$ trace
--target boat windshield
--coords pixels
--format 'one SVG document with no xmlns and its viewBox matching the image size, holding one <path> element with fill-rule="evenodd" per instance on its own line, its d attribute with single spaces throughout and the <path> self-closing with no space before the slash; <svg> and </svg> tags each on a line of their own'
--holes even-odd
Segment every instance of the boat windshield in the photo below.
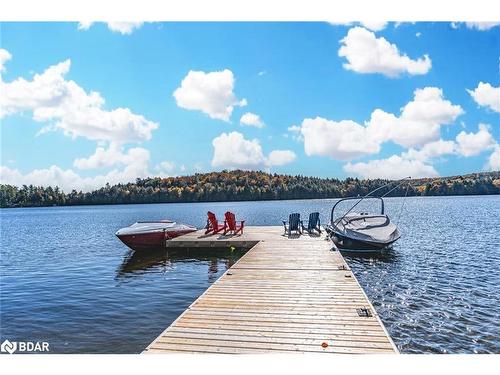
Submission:
<svg viewBox="0 0 500 375">
<path fill-rule="evenodd" d="M 332 209 L 331 214 L 331 223 L 333 224 L 340 219 L 341 219 L 354 213 L 363 214 L 367 213 L 371 214 L 375 214 L 384 215 L 384 202 L 382 198 L 378 197 L 367 197 L 363 199 L 360 197 L 350 197 L 348 198 L 343 198 L 336 202 Z"/>
<path fill-rule="evenodd" d="M 412 177 L 406 177 L 402 179 L 397 181 L 390 181 L 384 185 L 380 186 L 366 194 L 365 196 L 351 197 L 340 199 L 333 207 L 331 213 L 331 224 L 334 225 L 342 220 L 349 214 L 352 212 L 359 212 L 358 210 L 354 211 L 361 203 L 371 200 L 378 200 L 380 203 L 380 215 L 384 215 L 384 202 L 383 197 L 388 195 L 402 185 Z M 335 213 L 336 208 L 343 202 L 350 201 L 354 204 L 342 215 L 338 214 L 339 209 Z M 381 196 L 376 196 L 373 194 L 393 184 L 397 184 Z M 406 190 L 405 196 L 408 191 L 408 187 Z M 375 211 L 370 212 L 375 214 Z M 334 220 L 335 216 L 337 219 Z"/>
</svg>

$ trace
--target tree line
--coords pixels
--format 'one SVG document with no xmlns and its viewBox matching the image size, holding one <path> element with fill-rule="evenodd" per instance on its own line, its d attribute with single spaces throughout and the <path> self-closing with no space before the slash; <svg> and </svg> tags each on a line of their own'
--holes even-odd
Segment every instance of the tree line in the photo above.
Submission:
<svg viewBox="0 0 500 375">
<path fill-rule="evenodd" d="M 133 183 L 111 185 L 107 184 L 101 188 L 90 192 L 74 191 L 66 193 L 58 187 L 45 187 L 29 185 L 18 187 L 4 184 L 0 185 L 0 207 L 25 207 L 83 205 L 156 203 L 229 201 L 301 199 L 336 198 L 363 195 L 374 189 L 388 183 L 383 179 L 363 180 L 355 178 L 338 179 L 272 174 L 259 171 L 225 170 L 220 172 L 200 173 L 189 176 L 138 179 Z M 393 191 L 389 196 L 427 196 L 500 194 L 500 171 L 469 174 L 461 176 L 415 179 Z"/>
</svg>

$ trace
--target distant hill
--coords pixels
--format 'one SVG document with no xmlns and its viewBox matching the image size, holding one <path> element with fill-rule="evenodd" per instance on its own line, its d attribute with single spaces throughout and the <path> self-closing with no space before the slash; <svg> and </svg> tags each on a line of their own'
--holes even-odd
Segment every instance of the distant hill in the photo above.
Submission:
<svg viewBox="0 0 500 375">
<path fill-rule="evenodd" d="M 23 186 L 19 188 L 11 185 L 0 185 L 0 207 L 19 207 L 65 205 L 86 205 L 152 203 L 268 200 L 333 198 L 363 195 L 389 181 L 380 179 L 362 180 L 356 178 L 338 179 L 272 174 L 259 171 L 249 171 L 235 170 L 197 174 L 189 176 L 137 179 L 135 183 L 108 185 L 91 192 L 85 193 L 74 190 L 69 193 L 64 193 L 57 187 Z M 495 171 L 458 176 L 420 179 L 411 180 L 409 187 L 402 186 L 394 191 L 390 196 L 427 196 L 500 194 L 500 171 Z"/>
</svg>

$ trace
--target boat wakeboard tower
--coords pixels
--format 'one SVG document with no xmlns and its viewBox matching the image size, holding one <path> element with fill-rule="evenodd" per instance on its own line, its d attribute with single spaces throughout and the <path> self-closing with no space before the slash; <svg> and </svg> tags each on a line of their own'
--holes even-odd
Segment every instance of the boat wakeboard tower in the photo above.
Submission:
<svg viewBox="0 0 500 375">
<path fill-rule="evenodd" d="M 350 197 L 341 199 L 334 204 L 331 213 L 331 220 L 329 225 L 327 225 L 326 230 L 336 247 L 342 250 L 353 252 L 380 252 L 391 245 L 401 237 L 400 233 L 396 224 L 395 225 L 385 213 L 385 206 L 383 198 L 402 185 L 408 182 L 411 177 L 407 177 L 401 180 L 392 181 L 376 189 L 361 197 Z M 380 202 L 380 210 L 377 214 L 363 211 L 357 212 L 353 210 L 363 201 L 370 199 Z M 337 217 L 336 209 L 340 202 L 351 201 L 356 202 L 342 215 Z M 393 184 L 397 184 L 383 195 L 378 197 L 373 194 Z M 407 195 L 409 184 L 407 185 L 405 196 Z"/>
</svg>

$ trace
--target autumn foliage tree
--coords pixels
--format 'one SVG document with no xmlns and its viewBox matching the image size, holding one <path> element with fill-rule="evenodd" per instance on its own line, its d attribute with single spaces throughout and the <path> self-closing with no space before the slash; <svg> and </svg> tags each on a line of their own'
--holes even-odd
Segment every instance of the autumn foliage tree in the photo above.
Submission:
<svg viewBox="0 0 500 375">
<path fill-rule="evenodd" d="M 223 171 L 175 177 L 138 179 L 133 183 L 111 185 L 107 184 L 99 189 L 89 192 L 76 191 L 64 192 L 57 187 L 23 186 L 0 185 L 0 207 L 11 207 L 118 204 L 150 203 L 230 201 L 334 198 L 363 195 L 374 189 L 387 183 L 388 180 L 376 179 L 372 180 L 323 178 L 272 174 L 259 171 L 223 170 Z M 412 180 L 406 192 L 406 186 L 402 186 L 394 191 L 390 196 L 423 196 L 493 194 L 500 194 L 500 171 L 441 178 L 420 179 Z"/>
</svg>

